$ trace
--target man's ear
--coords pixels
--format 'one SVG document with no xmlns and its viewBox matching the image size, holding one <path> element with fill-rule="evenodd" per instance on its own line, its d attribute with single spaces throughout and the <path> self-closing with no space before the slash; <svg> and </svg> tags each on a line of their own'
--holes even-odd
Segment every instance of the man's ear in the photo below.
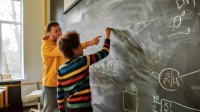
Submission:
<svg viewBox="0 0 200 112">
<path fill-rule="evenodd" d="M 51 34 L 51 32 L 47 32 L 47 35 L 50 36 Z"/>
</svg>

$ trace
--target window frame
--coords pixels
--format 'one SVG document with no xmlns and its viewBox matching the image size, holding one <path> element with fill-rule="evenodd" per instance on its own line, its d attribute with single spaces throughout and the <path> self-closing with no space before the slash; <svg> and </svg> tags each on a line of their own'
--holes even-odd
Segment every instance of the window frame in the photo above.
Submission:
<svg viewBox="0 0 200 112">
<path fill-rule="evenodd" d="M 21 59 L 20 63 L 21 67 L 20 65 L 21 71 L 20 78 L 12 78 L 8 80 L 0 80 L 0 82 L 8 82 L 6 81 L 11 82 L 9 81 L 23 80 L 25 79 L 24 72 L 24 43 L 23 39 L 24 41 L 23 32 L 23 0 L 10 0 L 13 1 L 17 1 L 21 2 L 20 5 L 20 21 L 12 21 L 0 20 L 0 65 L 1 63 L 0 70 L 0 76 L 2 73 L 2 66 L 3 62 L 2 60 L 3 56 L 2 52 L 3 54 L 2 43 L 2 24 L 18 25 L 20 25 L 20 61 Z"/>
</svg>

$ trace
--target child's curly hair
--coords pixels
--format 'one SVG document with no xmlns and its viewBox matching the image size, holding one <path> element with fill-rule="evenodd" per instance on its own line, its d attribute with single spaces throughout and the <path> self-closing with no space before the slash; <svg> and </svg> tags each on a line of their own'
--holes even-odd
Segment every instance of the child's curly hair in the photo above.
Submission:
<svg viewBox="0 0 200 112">
<path fill-rule="evenodd" d="M 79 34 L 75 31 L 71 31 L 67 32 L 60 36 L 58 40 L 58 44 L 59 48 L 65 57 L 70 59 L 74 57 L 75 53 L 74 55 L 73 49 L 75 49 L 79 47 L 80 43 L 80 39 Z"/>
</svg>

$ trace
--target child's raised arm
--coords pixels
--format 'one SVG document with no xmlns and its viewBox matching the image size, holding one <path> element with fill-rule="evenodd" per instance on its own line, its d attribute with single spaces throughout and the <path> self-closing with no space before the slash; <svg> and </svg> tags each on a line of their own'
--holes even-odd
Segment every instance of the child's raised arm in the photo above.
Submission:
<svg viewBox="0 0 200 112">
<path fill-rule="evenodd" d="M 98 53 L 90 54 L 92 55 L 87 55 L 82 58 L 85 58 L 87 60 L 87 64 L 88 66 L 97 62 L 101 60 L 107 56 L 108 56 L 110 47 L 110 37 L 111 29 L 110 28 L 106 28 L 105 30 L 105 34 L 106 34 L 105 40 L 102 50 L 97 52 Z"/>
</svg>

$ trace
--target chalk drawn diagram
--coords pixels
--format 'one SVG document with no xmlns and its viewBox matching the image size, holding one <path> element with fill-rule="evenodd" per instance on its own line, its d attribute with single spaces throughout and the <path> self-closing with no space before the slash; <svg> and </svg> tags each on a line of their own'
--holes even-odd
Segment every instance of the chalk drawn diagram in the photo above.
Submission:
<svg viewBox="0 0 200 112">
<path fill-rule="evenodd" d="M 183 78 L 187 76 L 192 75 L 196 73 L 200 72 L 200 70 L 195 71 L 182 75 L 180 75 L 179 71 L 173 68 L 166 68 L 160 72 L 159 77 L 159 83 L 163 89 L 170 91 L 174 91 L 178 90 L 179 86 L 180 87 L 182 79 Z"/>
<path fill-rule="evenodd" d="M 189 107 L 176 102 L 164 99 L 161 99 L 161 102 L 157 102 L 155 101 L 153 102 L 159 105 L 160 105 L 160 112 L 180 112 L 180 110 L 184 110 L 184 112 L 188 112 L 192 111 L 196 112 L 200 112 L 200 110 Z M 155 112 L 159 112 L 154 110 L 153 110 Z"/>
<path fill-rule="evenodd" d="M 139 34 L 139 33 L 153 23 L 156 19 L 156 18 L 149 20 L 137 23 L 138 24 L 132 24 L 128 26 L 132 31 L 135 31 L 131 33 L 134 33 L 132 34 L 132 38 Z"/>
<path fill-rule="evenodd" d="M 117 31 L 113 31 L 117 34 L 114 36 L 118 35 L 116 36 L 119 37 L 120 41 L 122 37 L 123 39 L 124 40 L 122 41 L 127 42 L 138 48 L 138 49 L 141 48 L 141 44 L 140 46 L 139 43 L 137 40 L 136 41 L 134 37 L 138 35 L 145 29 L 151 25 L 151 24 L 157 20 L 157 18 L 154 18 L 149 20 L 138 22 L 140 23 L 131 23 L 128 25 L 121 27 L 119 27 L 119 29 L 114 28 L 113 30 L 117 29 L 115 30 Z M 140 51 L 142 51 L 141 49 Z"/>
<path fill-rule="evenodd" d="M 157 20 L 157 18 L 154 18 L 149 20 L 138 22 L 140 23 L 130 23 L 129 25 L 120 27 L 118 28 L 121 29 L 126 30 L 130 32 L 131 35 L 132 36 L 126 39 L 129 40 L 133 38 L 140 33 L 146 28 L 151 25 L 151 24 Z M 116 27 L 117 29 L 117 26 Z"/>
<path fill-rule="evenodd" d="M 118 62 L 110 57 L 108 57 L 109 59 L 109 61 L 104 61 L 104 63 L 94 65 L 90 68 L 92 72 L 97 73 L 95 74 L 100 74 L 97 76 L 102 77 L 103 77 L 107 75 L 112 76 L 116 76 L 114 77 L 119 76 L 119 67 Z"/>
<path fill-rule="evenodd" d="M 123 84 L 122 90 L 123 94 L 123 108 L 124 112 L 137 112 L 138 110 L 138 92 L 137 88 L 135 84 L 131 82 L 126 82 L 128 83 Z"/>
<path fill-rule="evenodd" d="M 102 96 L 98 96 L 100 97 L 97 97 L 92 100 L 93 102 L 93 104 L 98 104 L 98 105 L 102 103 L 104 101 L 104 97 Z"/>
<path fill-rule="evenodd" d="M 173 26 L 176 30 L 177 29 L 181 26 L 182 22 L 182 18 L 184 17 L 186 12 L 184 10 L 180 15 L 176 16 L 173 21 Z M 184 31 L 182 31 L 169 35 L 168 33 L 168 37 L 172 37 L 176 35 L 183 34 L 187 35 L 191 33 L 191 29 L 188 27 L 187 26 L 186 31 L 182 32 Z M 183 29 L 183 28 L 182 27 L 182 29 Z"/>
<path fill-rule="evenodd" d="M 173 26 L 176 31 L 178 29 L 181 30 L 179 29 L 183 30 L 182 26 L 181 28 L 182 20 L 183 20 L 182 17 L 183 19 L 185 15 L 186 17 L 186 11 L 183 10 L 181 14 L 180 14 L 175 17 L 174 16 L 173 22 Z M 190 3 L 192 4 L 193 2 L 193 6 L 196 7 L 196 0 L 176 0 L 176 4 L 179 11 L 181 11 L 182 7 L 183 7 L 190 4 Z M 181 35 L 179 34 L 184 35 L 189 35 L 191 33 L 191 29 L 192 28 L 188 27 L 185 29 L 184 27 L 184 31 L 179 31 L 175 33 L 171 34 L 168 34 L 168 38 L 169 36 L 170 38 L 175 36 L 177 35 Z"/>
</svg>

